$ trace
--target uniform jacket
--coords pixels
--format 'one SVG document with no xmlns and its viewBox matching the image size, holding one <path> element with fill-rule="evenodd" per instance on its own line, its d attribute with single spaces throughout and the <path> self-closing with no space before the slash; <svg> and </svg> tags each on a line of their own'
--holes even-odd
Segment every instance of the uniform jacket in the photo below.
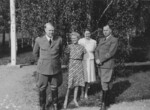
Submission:
<svg viewBox="0 0 150 110">
<path fill-rule="evenodd" d="M 118 44 L 118 39 L 114 37 L 112 35 L 107 39 L 104 38 L 100 39 L 100 40 L 95 52 L 95 59 L 99 59 L 102 63 L 103 64 L 99 67 L 108 69 L 110 68 L 113 68 L 114 66 L 114 56 L 116 52 Z"/>
<path fill-rule="evenodd" d="M 52 75 L 57 74 L 61 72 L 61 61 L 60 61 L 62 50 L 62 38 L 58 37 L 55 36 L 53 39 L 52 43 L 50 46 L 48 39 L 47 40 L 46 36 L 42 36 L 44 37 L 39 37 L 35 40 L 35 44 L 33 49 L 33 53 L 35 57 L 38 57 L 38 53 L 39 55 L 37 67 L 37 72 L 41 73 L 39 74 Z"/>
</svg>

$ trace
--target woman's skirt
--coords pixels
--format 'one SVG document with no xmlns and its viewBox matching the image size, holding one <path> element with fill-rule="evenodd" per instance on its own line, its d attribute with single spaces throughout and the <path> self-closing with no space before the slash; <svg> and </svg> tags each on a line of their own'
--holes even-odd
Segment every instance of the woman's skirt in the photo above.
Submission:
<svg viewBox="0 0 150 110">
<path fill-rule="evenodd" d="M 88 59 L 90 60 L 85 60 L 83 61 L 84 73 L 84 78 L 85 82 L 91 83 L 96 81 L 95 67 L 95 64 L 94 59 Z"/>
<path fill-rule="evenodd" d="M 69 63 L 69 67 L 68 82 L 68 88 L 72 88 L 78 86 L 84 86 L 84 74 L 82 60 L 78 60 L 70 59 Z"/>
</svg>

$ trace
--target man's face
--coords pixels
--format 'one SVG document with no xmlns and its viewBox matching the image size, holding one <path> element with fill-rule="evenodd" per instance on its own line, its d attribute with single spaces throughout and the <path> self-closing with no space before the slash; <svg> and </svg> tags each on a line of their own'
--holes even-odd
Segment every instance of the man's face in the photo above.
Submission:
<svg viewBox="0 0 150 110">
<path fill-rule="evenodd" d="M 108 26 L 104 26 L 103 29 L 103 33 L 105 37 L 108 37 L 111 33 L 112 32 L 109 26 L 107 25 Z"/>
<path fill-rule="evenodd" d="M 54 27 L 52 25 L 48 24 L 47 23 L 45 30 L 47 36 L 51 38 L 52 36 L 53 38 L 54 32 Z"/>
<path fill-rule="evenodd" d="M 86 39 L 87 38 L 90 38 L 91 34 L 89 31 L 85 31 L 84 35 Z"/>
</svg>

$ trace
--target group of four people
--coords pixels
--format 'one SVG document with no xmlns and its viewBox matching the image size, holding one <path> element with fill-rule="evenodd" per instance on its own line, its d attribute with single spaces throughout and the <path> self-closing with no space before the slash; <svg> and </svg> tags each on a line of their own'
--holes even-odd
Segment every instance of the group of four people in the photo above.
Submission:
<svg viewBox="0 0 150 110">
<path fill-rule="evenodd" d="M 90 87 L 90 83 L 96 81 L 95 66 L 99 67 L 98 68 L 98 74 L 101 80 L 102 92 L 102 103 L 101 110 L 106 110 L 109 105 L 108 102 L 109 102 L 108 95 L 109 89 L 109 85 L 111 81 L 112 73 L 113 73 L 114 61 L 113 57 L 116 52 L 118 43 L 118 40 L 112 35 L 112 31 L 111 26 L 107 25 L 103 27 L 103 33 L 105 37 L 100 40 L 98 46 L 97 44 L 95 40 L 94 40 L 90 37 L 91 35 L 89 30 L 85 30 L 84 36 L 85 37 L 80 39 L 80 34 L 76 32 L 71 32 L 70 36 L 72 43 L 73 44 L 68 45 L 64 51 L 65 53 L 69 55 L 68 87 L 67 90 L 63 107 L 66 108 L 67 106 L 69 94 L 71 88 L 74 88 L 74 98 L 73 100 L 76 106 L 80 106 L 79 105 L 77 101 L 77 98 L 79 86 L 81 86 L 81 98 L 88 98 L 88 88 Z M 61 62 L 60 57 L 61 59 L 62 51 L 62 40 L 60 37 L 54 36 L 54 26 L 50 23 L 46 23 L 45 26 L 45 35 L 36 39 L 33 51 L 33 53 L 37 58 L 38 56 L 37 72 L 39 73 L 39 79 L 37 83 L 37 87 L 39 88 L 40 106 L 40 110 L 44 110 L 47 108 L 46 105 L 46 89 L 49 83 L 51 88 L 52 94 L 52 107 L 54 110 L 58 110 L 58 88 L 61 84 L 62 83 Z"/>
</svg>

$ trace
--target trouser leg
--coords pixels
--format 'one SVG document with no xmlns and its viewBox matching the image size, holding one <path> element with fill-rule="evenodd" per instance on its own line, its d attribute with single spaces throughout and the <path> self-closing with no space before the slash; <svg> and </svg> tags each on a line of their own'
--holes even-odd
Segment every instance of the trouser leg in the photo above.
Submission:
<svg viewBox="0 0 150 110">
<path fill-rule="evenodd" d="M 106 92 L 105 90 L 106 94 L 105 99 L 105 103 L 106 107 L 109 107 L 110 103 L 109 95 L 110 91 L 109 88 Z"/>
<path fill-rule="evenodd" d="M 109 83 L 103 82 L 101 82 L 102 86 L 102 102 L 101 109 L 99 110 L 107 110 L 107 109 L 109 106 L 109 95 L 108 97 L 109 93 Z"/>
<path fill-rule="evenodd" d="M 61 85 L 62 81 L 62 74 L 60 73 L 61 74 L 52 75 L 49 77 L 49 81 L 51 89 L 52 102 L 52 106 L 53 110 L 58 110 L 58 87 Z M 50 108 L 50 110 L 51 110 L 51 109 Z"/>
<path fill-rule="evenodd" d="M 48 77 L 44 75 L 40 74 L 39 75 L 39 79 L 37 85 L 37 86 L 39 89 L 39 98 L 40 110 L 45 110 L 46 98 L 46 89 L 48 81 Z"/>
<path fill-rule="evenodd" d="M 100 110 L 107 110 L 109 98 L 108 100 L 109 85 L 109 82 L 105 82 L 102 80 L 101 80 L 102 94 L 102 101 L 100 102 L 102 102 Z"/>
<path fill-rule="evenodd" d="M 58 110 L 58 88 L 53 86 L 51 87 L 52 95 L 52 102 L 54 110 Z"/>
<path fill-rule="evenodd" d="M 100 110 L 106 110 L 106 103 L 107 91 L 102 91 L 102 102 Z"/>
<path fill-rule="evenodd" d="M 45 90 L 43 91 L 39 91 L 39 100 L 40 106 L 40 110 L 45 110 L 46 98 L 46 91 Z"/>
<path fill-rule="evenodd" d="M 109 105 L 109 95 L 108 97 L 109 92 L 109 88 L 112 75 L 112 71 L 114 70 L 110 69 L 105 69 L 99 68 L 98 71 L 99 75 L 101 79 L 102 94 L 102 105 L 100 110 L 107 110 L 107 109 Z"/>
</svg>

